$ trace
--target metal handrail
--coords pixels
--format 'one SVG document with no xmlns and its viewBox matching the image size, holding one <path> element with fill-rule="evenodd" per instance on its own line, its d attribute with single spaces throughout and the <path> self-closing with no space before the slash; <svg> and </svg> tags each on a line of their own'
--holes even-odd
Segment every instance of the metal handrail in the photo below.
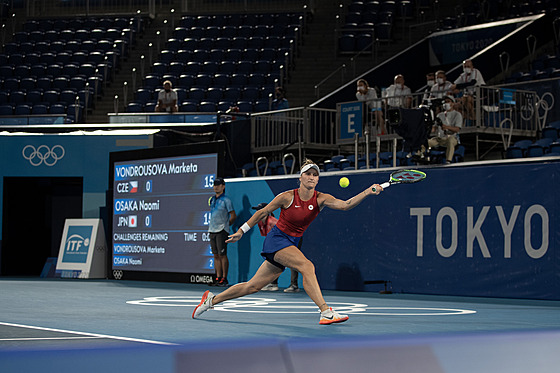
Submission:
<svg viewBox="0 0 560 373">
<path fill-rule="evenodd" d="M 283 155 L 282 163 L 285 175 L 286 174 L 288 174 L 286 164 L 286 159 L 290 157 L 292 158 L 292 162 L 291 169 L 289 174 L 293 174 L 294 172 L 296 159 L 294 155 L 292 153 L 288 153 Z"/>
<path fill-rule="evenodd" d="M 256 168 L 257 175 L 260 176 L 266 175 L 269 163 L 267 157 L 266 157 L 263 156 L 258 158 L 255 164 Z M 264 160 L 265 161 L 265 165 L 263 175 L 260 175 L 260 170 L 259 163 Z"/>
<path fill-rule="evenodd" d="M 340 66 L 332 72 L 325 78 L 314 86 L 316 98 L 319 98 L 320 92 L 320 86 L 324 84 L 327 81 L 333 76 L 342 70 L 342 82 L 344 82 L 345 78 L 346 64 L 343 64 Z"/>
</svg>

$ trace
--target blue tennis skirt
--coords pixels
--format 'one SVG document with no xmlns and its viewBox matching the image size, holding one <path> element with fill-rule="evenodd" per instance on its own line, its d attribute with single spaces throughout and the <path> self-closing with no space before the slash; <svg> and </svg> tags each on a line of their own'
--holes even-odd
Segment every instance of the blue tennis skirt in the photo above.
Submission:
<svg viewBox="0 0 560 373">
<path fill-rule="evenodd" d="M 287 247 L 292 246 L 298 247 L 298 244 L 302 237 L 294 237 L 287 234 L 283 232 L 278 228 L 275 225 L 270 231 L 266 237 L 264 242 L 263 247 L 262 253 L 274 253 L 282 249 Z"/>
</svg>

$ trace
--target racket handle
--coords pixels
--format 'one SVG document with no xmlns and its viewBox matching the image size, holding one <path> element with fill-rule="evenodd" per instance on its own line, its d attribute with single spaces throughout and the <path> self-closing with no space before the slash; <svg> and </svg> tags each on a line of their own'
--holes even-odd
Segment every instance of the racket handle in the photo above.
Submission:
<svg viewBox="0 0 560 373">
<path fill-rule="evenodd" d="M 379 185 L 384 189 L 390 186 L 391 185 L 390 182 L 385 182 Z M 375 192 L 376 192 L 376 189 L 374 188 L 371 189 Z"/>
</svg>

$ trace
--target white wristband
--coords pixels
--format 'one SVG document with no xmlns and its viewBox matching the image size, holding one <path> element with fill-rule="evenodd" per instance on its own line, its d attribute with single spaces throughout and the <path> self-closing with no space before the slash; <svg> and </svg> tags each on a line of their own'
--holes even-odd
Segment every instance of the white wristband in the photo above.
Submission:
<svg viewBox="0 0 560 373">
<path fill-rule="evenodd" d="M 247 223 L 244 223 L 240 228 L 243 232 L 244 233 L 248 232 L 251 228 Z"/>
</svg>

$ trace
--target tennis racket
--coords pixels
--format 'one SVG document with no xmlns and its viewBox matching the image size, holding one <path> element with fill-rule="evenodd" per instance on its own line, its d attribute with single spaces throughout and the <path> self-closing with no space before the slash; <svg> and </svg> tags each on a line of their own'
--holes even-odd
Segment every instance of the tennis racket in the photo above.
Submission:
<svg viewBox="0 0 560 373">
<path fill-rule="evenodd" d="M 413 183 L 418 182 L 426 178 L 426 173 L 416 170 L 399 170 L 391 173 L 389 181 L 381 184 L 381 187 L 384 189 L 394 184 L 407 183 Z M 375 192 L 375 188 L 371 188 Z"/>
</svg>

